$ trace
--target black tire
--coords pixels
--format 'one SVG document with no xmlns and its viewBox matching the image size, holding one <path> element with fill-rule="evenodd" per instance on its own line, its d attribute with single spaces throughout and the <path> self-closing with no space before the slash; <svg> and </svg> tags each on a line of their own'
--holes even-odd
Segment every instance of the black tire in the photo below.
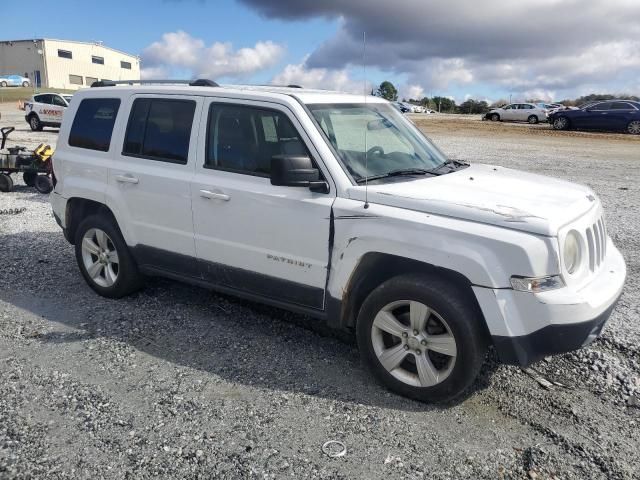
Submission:
<svg viewBox="0 0 640 480">
<path fill-rule="evenodd" d="M 490 120 L 495 122 L 497 121 L 500 121 L 500 115 L 496 113 L 492 114 L 491 113 Z"/>
<path fill-rule="evenodd" d="M 358 315 L 356 331 L 361 358 L 374 377 L 387 388 L 401 395 L 424 402 L 449 402 L 464 394 L 476 378 L 484 361 L 488 344 L 482 317 L 469 292 L 463 288 L 439 278 L 421 275 L 403 275 L 388 280 L 374 290 L 365 300 Z M 437 313 L 445 320 L 454 339 L 457 352 L 452 368 L 444 380 L 432 386 L 415 386 L 400 380 L 386 369 L 376 355 L 372 333 L 373 325 L 377 314 L 386 306 L 395 302 L 408 300 L 422 303 Z M 422 355 L 428 355 L 426 346 Z"/>
<path fill-rule="evenodd" d="M 31 187 L 35 186 L 36 178 L 38 176 L 36 172 L 24 172 L 23 175 L 23 180 L 26 185 Z"/>
<path fill-rule="evenodd" d="M 26 88 L 27 87 L 29 86 L 29 82 L 25 81 L 23 83 L 22 81 L 22 86 Z"/>
<path fill-rule="evenodd" d="M 0 81 L 0 87 L 7 87 L 7 83 L 6 81 L 2 81 L 1 83 Z"/>
<path fill-rule="evenodd" d="M 33 132 L 34 131 L 41 131 L 43 128 L 42 124 L 39 119 L 37 115 L 33 114 L 29 119 L 29 124 Z"/>
<path fill-rule="evenodd" d="M 53 185 L 51 179 L 46 175 L 36 175 L 34 182 L 34 186 L 39 193 L 45 194 L 49 194 L 53 189 Z"/>
<path fill-rule="evenodd" d="M 78 227 L 74 238 L 76 259 L 80 270 L 87 284 L 99 295 L 109 298 L 120 298 L 139 290 L 143 284 L 143 279 L 125 241 L 122 236 L 119 229 L 113 220 L 103 215 L 97 214 L 85 218 Z M 119 257 L 117 279 L 112 286 L 107 287 L 97 284 L 90 276 L 84 264 L 82 246 L 84 236 L 90 229 L 99 229 L 107 234 Z"/>
<path fill-rule="evenodd" d="M 8 174 L 0 173 L 0 192 L 11 192 L 13 189 L 14 185 L 13 180 Z"/>
<path fill-rule="evenodd" d="M 528 118 L 528 123 L 531 124 L 537 124 L 539 121 L 538 117 L 535 115 L 530 115 Z"/>
</svg>

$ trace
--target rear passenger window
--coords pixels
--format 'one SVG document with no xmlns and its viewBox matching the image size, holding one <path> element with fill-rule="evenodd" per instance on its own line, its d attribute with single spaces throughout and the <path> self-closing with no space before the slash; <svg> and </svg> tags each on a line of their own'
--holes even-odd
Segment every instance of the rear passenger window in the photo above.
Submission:
<svg viewBox="0 0 640 480">
<path fill-rule="evenodd" d="M 281 154 L 296 155 L 310 155 L 292 123 L 283 113 L 273 110 L 244 106 L 212 104 L 209 113 L 205 167 L 259 176 L 269 176 L 272 156 Z"/>
<path fill-rule="evenodd" d="M 70 146 L 107 152 L 109 150 L 112 133 L 120 103 L 120 99 L 99 98 L 101 99 L 85 99 L 81 101 L 75 116 L 71 129 L 68 142 Z"/>
<path fill-rule="evenodd" d="M 144 98 L 134 100 L 128 124 L 123 151 L 123 155 L 134 156 L 173 163 L 186 164 L 188 157 L 190 139 L 196 103 L 191 100 L 157 99 Z"/>
</svg>

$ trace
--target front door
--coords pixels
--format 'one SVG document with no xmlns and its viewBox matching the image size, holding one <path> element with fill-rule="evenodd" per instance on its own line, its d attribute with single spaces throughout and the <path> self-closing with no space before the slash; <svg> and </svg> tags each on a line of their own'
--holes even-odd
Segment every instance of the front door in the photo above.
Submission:
<svg viewBox="0 0 640 480">
<path fill-rule="evenodd" d="M 230 100 L 218 99 L 204 105 L 195 177 L 192 186 L 193 213 L 196 250 L 206 280 L 227 287 L 273 300 L 321 310 L 324 306 L 324 293 L 329 255 L 330 214 L 335 195 L 333 185 L 330 193 L 315 193 L 304 187 L 271 186 L 269 175 L 271 157 L 278 154 L 309 155 L 315 159 L 319 157 L 297 120 L 285 106 L 259 102 L 237 104 Z"/>
<path fill-rule="evenodd" d="M 131 230 L 134 248 L 139 264 L 152 266 L 180 274 L 194 273 L 197 263 L 194 244 L 190 189 L 195 161 L 201 103 L 201 98 L 172 95 L 168 98 L 155 95 L 135 95 L 128 100 L 132 105 L 124 136 L 124 141 L 110 168 L 108 184 L 110 206 Z M 129 111 L 127 105 L 123 105 L 123 111 Z"/>
<path fill-rule="evenodd" d="M 503 112 L 501 114 L 501 119 L 503 120 L 512 121 L 516 119 L 517 105 L 515 104 L 510 104 L 512 105 L 508 105 L 503 108 Z"/>
<path fill-rule="evenodd" d="M 595 129 L 606 129 L 609 121 L 609 113 L 611 106 L 611 102 L 603 102 L 587 108 L 585 114 L 578 119 L 575 125 L 576 128 Z"/>
</svg>

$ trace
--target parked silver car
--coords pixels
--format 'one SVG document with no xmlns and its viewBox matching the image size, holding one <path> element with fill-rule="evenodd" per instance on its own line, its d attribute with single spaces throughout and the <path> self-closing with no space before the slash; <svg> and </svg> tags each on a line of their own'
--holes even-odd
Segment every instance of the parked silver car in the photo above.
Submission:
<svg viewBox="0 0 640 480">
<path fill-rule="evenodd" d="M 513 103 L 497 108 L 495 108 L 486 113 L 483 118 L 493 121 L 518 121 L 527 122 L 531 124 L 535 124 L 547 121 L 547 110 L 531 103 Z"/>
</svg>

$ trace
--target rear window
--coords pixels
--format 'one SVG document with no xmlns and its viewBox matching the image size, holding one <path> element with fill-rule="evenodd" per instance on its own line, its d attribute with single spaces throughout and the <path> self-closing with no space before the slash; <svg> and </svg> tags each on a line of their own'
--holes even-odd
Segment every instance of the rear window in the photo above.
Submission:
<svg viewBox="0 0 640 480">
<path fill-rule="evenodd" d="M 113 129 L 120 104 L 120 99 L 104 98 L 98 99 L 85 99 L 81 101 L 75 116 L 71 129 L 68 142 L 70 146 L 107 152 L 109 150 Z"/>
<path fill-rule="evenodd" d="M 123 155 L 134 156 L 173 163 L 186 164 L 188 157 L 190 139 L 196 103 L 191 100 L 159 99 L 135 99 L 131 112 L 127 128 L 123 150 Z"/>
</svg>

